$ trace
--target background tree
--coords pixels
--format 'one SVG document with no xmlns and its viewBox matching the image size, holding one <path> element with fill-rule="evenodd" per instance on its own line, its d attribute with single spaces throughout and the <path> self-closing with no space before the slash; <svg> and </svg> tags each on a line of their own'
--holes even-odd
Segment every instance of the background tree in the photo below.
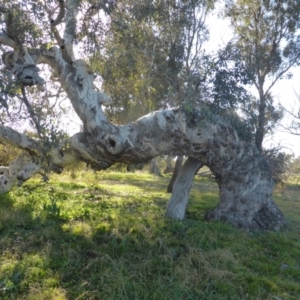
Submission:
<svg viewBox="0 0 300 300">
<path fill-rule="evenodd" d="M 256 145 L 261 152 L 264 137 L 268 129 L 268 114 L 273 113 L 278 120 L 279 113 L 274 110 L 273 101 L 271 90 L 278 80 L 291 77 L 289 71 L 291 67 L 299 64 L 300 58 L 300 38 L 298 30 L 300 26 L 300 5 L 299 1 L 293 0 L 286 1 L 278 0 L 273 1 L 265 0 L 257 0 L 253 1 L 243 0 L 228 0 L 225 6 L 225 16 L 229 17 L 236 37 L 235 46 L 239 49 L 240 58 L 244 62 L 249 74 L 252 74 L 252 82 L 258 93 L 258 99 L 254 104 L 257 108 L 257 115 L 255 139 Z"/>
<path fill-rule="evenodd" d="M 182 102 L 185 79 L 193 72 L 201 69 L 201 44 L 208 38 L 205 22 L 208 13 L 213 7 L 214 1 L 201 1 L 197 0 L 181 1 L 168 0 L 156 1 L 139 1 L 127 0 L 117 4 L 109 15 L 108 33 L 103 39 L 103 47 L 101 53 L 97 50 L 91 60 L 91 64 L 95 70 L 101 73 L 103 80 L 103 89 L 114 98 L 119 100 L 105 113 L 123 121 L 130 121 L 153 110 L 177 105 Z"/>
</svg>

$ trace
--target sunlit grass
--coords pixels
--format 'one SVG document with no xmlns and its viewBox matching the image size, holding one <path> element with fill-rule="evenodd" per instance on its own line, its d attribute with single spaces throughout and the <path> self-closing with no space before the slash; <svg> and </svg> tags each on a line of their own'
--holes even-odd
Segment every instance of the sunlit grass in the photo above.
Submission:
<svg viewBox="0 0 300 300">
<path fill-rule="evenodd" d="M 214 182 L 197 178 L 192 191 L 186 219 L 182 222 L 171 221 L 163 218 L 166 204 L 170 195 L 165 192 L 170 177 L 158 177 L 143 173 L 104 173 L 81 172 L 72 177 L 65 175 L 51 177 L 50 183 L 43 183 L 38 179 L 31 180 L 8 194 L 0 195 L 0 299 L 169 299 L 300 299 L 300 200 L 298 194 L 299 186 L 295 183 L 288 185 L 286 189 L 275 195 L 276 201 L 287 217 L 289 226 L 281 232 L 246 233 L 227 224 L 216 222 L 207 223 L 203 219 L 205 214 L 218 203 L 218 189 Z"/>
</svg>

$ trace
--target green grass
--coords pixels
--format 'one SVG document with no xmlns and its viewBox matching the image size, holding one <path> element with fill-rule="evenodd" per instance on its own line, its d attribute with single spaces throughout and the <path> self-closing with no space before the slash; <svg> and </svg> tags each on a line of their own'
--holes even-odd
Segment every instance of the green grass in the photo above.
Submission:
<svg viewBox="0 0 300 300">
<path fill-rule="evenodd" d="M 48 184 L 33 179 L 7 194 L 0 195 L 0 299 L 110 299 L 117 300 L 150 299 L 185 299 L 285 299 L 300 299 L 300 185 L 291 184 L 283 191 L 275 195 L 276 201 L 288 219 L 288 227 L 282 232 L 247 233 L 229 225 L 216 222 L 208 223 L 202 220 L 206 212 L 214 207 L 218 201 L 218 188 L 212 181 L 196 179 L 191 195 L 186 220 L 179 222 L 163 219 L 165 207 L 169 197 L 165 192 L 169 177 L 155 177 L 147 174 L 95 173 L 84 173 L 72 179 L 68 176 L 53 176 Z"/>
</svg>

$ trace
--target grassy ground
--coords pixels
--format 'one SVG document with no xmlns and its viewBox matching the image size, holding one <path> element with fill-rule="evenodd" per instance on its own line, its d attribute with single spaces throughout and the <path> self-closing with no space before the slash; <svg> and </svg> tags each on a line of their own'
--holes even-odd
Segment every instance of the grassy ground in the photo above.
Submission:
<svg viewBox="0 0 300 300">
<path fill-rule="evenodd" d="M 276 201 L 289 219 L 287 228 L 281 232 L 247 233 L 222 223 L 204 222 L 203 217 L 208 210 L 213 208 L 218 202 L 218 188 L 212 181 L 196 179 L 192 192 L 186 220 L 181 223 L 163 219 L 165 206 L 169 196 L 165 192 L 169 177 L 155 177 L 145 174 L 101 173 L 83 173 L 74 179 L 67 176 L 53 177 L 49 184 L 42 183 L 38 180 L 32 180 L 7 194 L 0 196 L 0 299 L 114 299 L 150 299 L 185 299 L 276 299 L 300 299 L 300 185 L 290 185 L 282 192 L 275 195 Z"/>
</svg>

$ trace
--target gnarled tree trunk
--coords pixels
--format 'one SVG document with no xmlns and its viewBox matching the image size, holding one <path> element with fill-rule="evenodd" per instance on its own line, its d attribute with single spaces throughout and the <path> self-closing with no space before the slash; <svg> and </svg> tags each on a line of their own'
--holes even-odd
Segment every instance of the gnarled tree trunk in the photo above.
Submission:
<svg viewBox="0 0 300 300">
<path fill-rule="evenodd" d="M 238 149 L 239 153 L 230 161 L 220 160 L 218 165 L 217 157 L 210 167 L 216 176 L 220 191 L 220 202 L 216 208 L 207 214 L 206 220 L 219 220 L 228 222 L 237 227 L 243 228 L 249 231 L 255 231 L 263 229 L 272 230 L 278 230 L 284 226 L 285 222 L 284 216 L 273 201 L 272 198 L 273 185 L 271 172 L 269 166 L 256 147 L 252 147 L 249 153 L 245 153 L 239 146 Z M 201 161 L 189 157 L 181 169 L 175 182 L 172 195 L 167 205 L 166 216 L 171 218 L 180 220 L 184 219 L 190 191 L 195 174 L 203 164 Z M 230 172 L 225 171 L 230 170 L 233 165 L 236 167 Z M 224 150 L 216 145 L 221 152 Z M 259 169 L 259 173 L 253 171 Z"/>
<path fill-rule="evenodd" d="M 218 220 L 228 222 L 237 227 L 243 228 L 250 231 L 265 230 L 273 230 L 277 231 L 283 227 L 285 223 L 285 218 L 274 202 L 272 198 L 273 185 L 272 176 L 269 166 L 265 159 L 261 156 L 257 148 L 253 146 L 247 149 L 238 147 L 234 158 L 230 161 L 219 161 L 219 164 L 210 164 L 210 168 L 216 176 L 220 191 L 220 202 L 217 207 L 206 216 L 206 220 Z"/>
<path fill-rule="evenodd" d="M 42 169 L 51 170 L 59 174 L 66 165 L 79 161 L 84 161 L 97 170 L 106 169 L 119 161 L 128 164 L 148 161 L 160 155 L 189 156 L 186 170 L 178 182 L 187 196 L 196 167 L 189 164 L 194 160 L 209 167 L 216 177 L 220 190 L 220 204 L 207 216 L 207 220 L 223 220 L 247 230 L 258 230 L 262 229 L 279 230 L 285 223 L 283 215 L 272 200 L 273 184 L 269 167 L 255 145 L 239 139 L 236 132 L 226 120 L 212 113 L 207 118 L 208 104 L 202 104 L 192 112 L 183 108 L 169 109 L 154 112 L 143 117 L 132 123 L 120 126 L 110 123 L 103 114 L 102 105 L 111 104 L 111 99 L 105 94 L 94 89 L 94 76 L 83 59 L 75 60 L 72 45 L 75 33 L 73 26 L 76 22 L 79 1 L 67 1 L 66 5 L 65 30 L 64 39 L 57 39 L 60 47 L 29 49 L 13 40 L 4 32 L 0 33 L 0 42 L 13 50 L 4 54 L 4 64 L 23 86 L 36 85 L 41 92 L 44 88 L 45 81 L 39 76 L 38 64 L 47 64 L 58 78 L 73 107 L 83 124 L 83 131 L 77 133 L 57 146 L 50 149 L 39 140 L 35 140 L 10 128 L 0 125 L 0 141 L 22 149 L 23 153 L 6 168 L 1 167 L 0 180 L 0 192 L 6 192 L 17 184 L 21 184 Z M 181 219 L 187 202 L 186 195 L 182 204 L 177 196 L 168 205 L 167 215 Z M 184 176 L 190 177 L 184 184 Z M 176 206 L 181 207 L 176 214 Z"/>
</svg>

